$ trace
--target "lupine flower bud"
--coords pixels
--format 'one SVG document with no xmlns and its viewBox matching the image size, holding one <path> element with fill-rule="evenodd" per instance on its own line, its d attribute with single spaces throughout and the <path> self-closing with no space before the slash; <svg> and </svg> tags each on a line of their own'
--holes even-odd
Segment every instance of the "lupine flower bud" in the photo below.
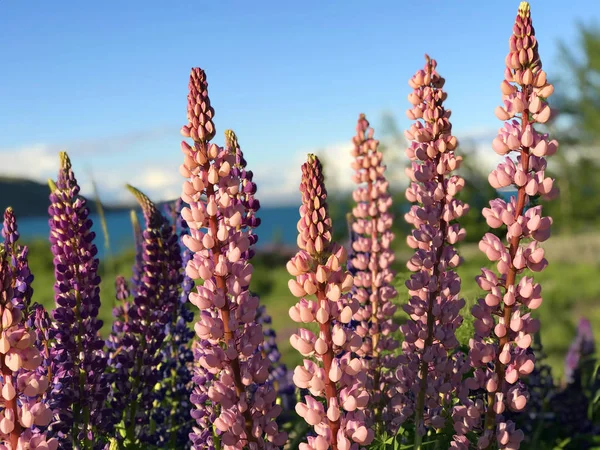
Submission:
<svg viewBox="0 0 600 450">
<path fill-rule="evenodd" d="M 254 188 L 248 184 L 248 173 L 243 177 L 240 170 L 242 156 L 233 147 L 237 147 L 237 139 L 228 135 L 228 146 L 223 148 L 209 142 L 214 135 L 213 113 L 208 97 L 205 73 L 197 68 L 192 70 L 188 100 L 188 124 L 182 128 L 182 135 L 193 138 L 193 147 L 183 141 L 182 147 L 185 157 L 180 171 L 185 178 L 181 199 L 190 206 L 183 208 L 181 214 L 191 229 L 183 244 L 194 254 L 186 268 L 187 275 L 194 279 L 200 279 L 204 282 L 190 293 L 189 300 L 200 309 L 200 314 L 194 328 L 200 340 L 195 349 L 196 369 L 191 400 L 195 407 L 191 415 L 198 422 L 190 437 L 195 449 L 209 449 L 214 445 L 212 436 L 213 424 L 224 449 L 269 449 L 281 447 L 288 437 L 281 432 L 275 421 L 281 410 L 275 403 L 276 393 L 270 383 L 265 383 L 269 375 L 269 361 L 257 349 L 264 339 L 260 324 L 255 323 L 258 298 L 248 291 L 253 267 L 248 260 L 251 255 L 250 248 L 255 239 L 249 231 L 253 216 L 249 211 L 258 209 L 256 204 L 250 209 Z"/>
<path fill-rule="evenodd" d="M 315 155 L 310 154 L 306 163 L 302 166 L 300 219 L 298 223 L 298 245 L 300 249 L 288 265 L 289 272 L 296 275 L 289 283 L 294 296 L 315 295 L 316 301 L 303 298 L 290 310 L 290 317 L 297 322 L 315 322 L 319 330 L 318 335 L 302 328 L 290 338 L 292 346 L 304 356 L 313 358 L 316 363 L 309 359 L 304 359 L 304 367 L 298 366 L 294 373 L 294 381 L 298 387 L 309 389 L 310 394 L 304 397 L 305 401 L 296 404 L 296 411 L 313 428 L 318 437 L 309 437 L 306 444 L 301 444 L 300 449 L 349 449 L 351 445 L 368 445 L 373 439 L 373 431 L 365 427 L 366 416 L 365 411 L 369 398 L 366 388 L 367 372 L 361 361 L 352 357 L 352 352 L 357 352 L 363 345 L 362 339 L 350 327 L 341 327 L 338 323 L 349 322 L 350 315 L 342 320 L 342 312 L 349 308 L 351 314 L 358 313 L 359 303 L 348 294 L 352 286 L 352 276 L 343 269 L 347 256 L 345 249 L 332 242 L 331 233 L 332 222 L 329 213 L 321 163 Z M 326 407 L 318 400 L 319 396 L 326 401 Z"/>
<path fill-rule="evenodd" d="M 517 277 L 527 269 L 537 272 L 543 270 L 547 264 L 543 250 L 537 243 L 549 237 L 552 218 L 542 217 L 542 206 L 536 206 L 524 211 L 532 196 L 543 195 L 553 192 L 553 180 L 544 175 L 546 164 L 544 157 L 553 154 L 557 147 L 556 141 L 549 141 L 547 135 L 535 131 L 534 124 L 548 121 L 550 110 L 546 100 L 553 90 L 546 80 L 546 75 L 542 68 L 528 2 L 521 2 L 509 44 L 510 50 L 506 58 L 505 79 L 502 84 L 503 104 L 495 113 L 499 118 L 506 121 L 493 143 L 494 151 L 507 157 L 489 176 L 491 187 L 499 188 L 514 185 L 519 193 L 508 202 L 498 199 L 490 202 L 490 207 L 482 211 L 489 226 L 497 229 L 506 227 L 506 242 L 488 232 L 480 243 L 480 248 L 491 261 L 497 262 L 498 276 L 484 269 L 477 282 L 488 294 L 477 302 L 473 308 L 475 335 L 470 344 L 469 360 L 475 375 L 465 383 L 472 390 L 485 387 L 487 391 L 487 401 L 477 412 L 485 415 L 482 434 L 477 448 L 492 448 L 496 443 L 500 449 L 518 449 L 524 436 L 511 421 L 504 421 L 502 414 L 505 410 L 519 411 L 524 408 L 528 397 L 524 384 L 518 382 L 519 378 L 530 374 L 534 368 L 534 354 L 528 350 L 532 342 L 532 335 L 540 326 L 527 311 L 539 307 L 541 303 L 540 286 L 527 276 Z M 474 415 L 470 423 L 473 429 L 481 426 L 479 415 Z M 463 398 L 464 406 L 470 407 L 472 400 Z M 526 246 L 520 244 L 523 238 L 532 241 Z M 507 155 L 517 152 L 516 160 Z M 465 431 L 454 426 L 461 435 Z M 460 416 L 456 409 L 455 419 Z"/>
<path fill-rule="evenodd" d="M 447 95 L 443 88 L 445 81 L 436 71 L 437 62 L 426 55 L 426 66 L 414 75 L 408 83 L 414 89 L 409 99 L 413 105 L 406 115 L 416 122 L 404 133 L 411 142 L 406 154 L 413 163 L 407 170 L 411 183 L 406 192 L 407 199 L 416 203 L 404 217 L 414 228 L 406 243 L 416 252 L 407 265 L 413 273 L 407 282 L 410 298 L 404 309 L 411 319 L 400 328 L 404 335 L 403 351 L 400 359 L 403 369 L 400 374 L 401 393 L 405 391 L 402 416 L 414 410 L 415 424 L 415 448 L 419 447 L 427 428 L 441 429 L 445 426 L 446 413 L 451 407 L 452 396 L 461 379 L 464 357 L 457 352 L 458 342 L 454 333 L 463 321 L 460 312 L 465 303 L 459 296 L 460 279 L 454 270 L 461 261 L 453 245 L 464 238 L 465 232 L 455 221 L 468 212 L 468 206 L 454 197 L 464 185 L 463 179 L 452 173 L 459 167 L 462 157 L 456 154 L 457 140 L 451 133 L 450 112 L 443 105 Z"/>
</svg>

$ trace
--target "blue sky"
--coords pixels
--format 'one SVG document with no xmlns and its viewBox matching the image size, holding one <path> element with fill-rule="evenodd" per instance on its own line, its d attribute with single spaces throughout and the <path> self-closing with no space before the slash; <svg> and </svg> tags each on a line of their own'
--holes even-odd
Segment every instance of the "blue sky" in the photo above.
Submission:
<svg viewBox="0 0 600 450">
<path fill-rule="evenodd" d="M 0 158 L 0 174 L 20 175 L 43 180 L 56 171 L 58 149 L 68 150 L 85 188 L 92 172 L 106 201 L 120 201 L 126 198 L 121 187 L 126 181 L 139 186 L 158 199 L 177 194 L 181 180 L 177 168 L 181 160 L 179 128 L 184 124 L 189 67 L 198 66 L 206 69 L 220 143 L 223 129 L 234 128 L 251 166 L 267 203 L 293 194 L 303 153 L 321 148 L 334 149 L 350 141 L 359 112 L 365 112 L 377 130 L 383 110 L 395 113 L 401 130 L 409 124 L 404 114 L 409 90 L 407 79 L 424 64 L 424 52 L 437 59 L 439 72 L 447 79 L 448 107 L 452 109 L 455 134 L 460 138 L 500 127 L 492 112 L 499 101 L 505 54 L 519 1 L 327 1 L 284 2 L 111 0 L 59 2 L 0 0 Z M 588 23 L 600 16 L 598 0 L 578 1 L 532 0 L 531 5 L 542 60 L 551 77 L 560 70 L 557 48 L 559 38 L 573 44 L 578 20 Z"/>
</svg>

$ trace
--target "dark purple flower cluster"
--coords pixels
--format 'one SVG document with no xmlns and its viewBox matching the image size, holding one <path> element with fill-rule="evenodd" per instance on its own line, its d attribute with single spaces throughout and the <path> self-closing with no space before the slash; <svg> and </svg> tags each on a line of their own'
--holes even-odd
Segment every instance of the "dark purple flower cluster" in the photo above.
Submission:
<svg viewBox="0 0 600 450">
<path fill-rule="evenodd" d="M 132 445 L 140 443 L 155 442 L 155 436 L 151 429 L 153 411 L 156 398 L 155 385 L 163 380 L 164 373 L 161 369 L 163 344 L 167 335 L 167 324 L 173 319 L 179 299 L 179 290 L 182 280 L 181 252 L 177 236 L 173 228 L 148 197 L 135 188 L 128 186 L 140 204 L 144 213 L 145 227 L 142 233 L 142 249 L 137 268 L 139 278 L 134 280 L 132 293 L 133 301 L 128 303 L 128 290 L 123 279 L 117 280 L 117 297 L 124 303 L 115 309 L 116 320 L 108 344 L 110 351 L 110 362 L 114 370 L 112 381 L 112 407 L 121 417 L 125 432 L 118 434 L 117 439 Z"/>
<path fill-rule="evenodd" d="M 118 415 L 121 415 L 126 408 L 130 400 L 129 396 L 122 393 L 132 393 L 132 380 L 128 375 L 134 364 L 135 352 L 137 345 L 136 336 L 130 331 L 131 327 L 130 320 L 138 319 L 133 310 L 133 319 L 131 315 L 130 291 L 127 282 L 123 276 L 118 276 L 115 282 L 117 305 L 113 310 L 113 315 L 114 319 L 112 327 L 112 332 L 106 341 L 106 345 L 108 349 L 109 358 L 111 389 L 111 406 Z"/>
<path fill-rule="evenodd" d="M 188 297 L 194 285 L 193 281 L 182 270 L 182 279 L 179 297 L 170 319 L 166 325 L 166 339 L 161 353 L 162 357 L 159 369 L 162 373 L 160 387 L 155 393 L 155 403 L 160 406 L 153 409 L 152 418 L 156 430 L 154 434 L 156 444 L 170 448 L 183 448 L 189 444 L 189 435 L 192 431 L 193 421 L 190 414 L 192 406 L 189 399 L 192 391 L 192 375 L 193 353 L 189 345 L 195 334 L 188 324 L 193 321 L 193 313 L 188 307 Z M 180 215 L 182 201 L 178 200 L 173 208 L 168 204 L 166 208 L 167 217 L 171 217 L 173 221 L 172 226 L 180 241 L 184 235 L 190 233 L 186 222 Z M 191 258 L 191 252 L 184 246 L 182 254 L 182 268 Z"/>
<path fill-rule="evenodd" d="M 22 310 L 26 317 L 27 316 L 33 292 L 31 285 L 34 277 L 30 270 L 28 262 L 28 247 L 16 244 L 20 236 L 17 227 L 16 219 L 10 208 L 5 211 L 2 233 L 4 240 L 4 249 L 11 260 L 11 266 L 14 272 L 13 275 L 15 286 L 13 290 L 13 297 L 12 302 L 14 306 Z"/>
<path fill-rule="evenodd" d="M 50 182 L 51 188 L 49 213 L 50 240 L 55 272 L 55 295 L 56 309 L 51 312 L 56 330 L 50 351 L 50 356 L 55 364 L 49 397 L 49 404 L 57 413 L 56 419 L 50 426 L 49 431 L 61 440 L 61 448 L 101 448 L 105 440 L 104 436 L 111 433 L 114 423 L 114 417 L 106 402 L 110 391 L 105 371 L 107 363 L 103 339 L 98 334 L 103 322 L 97 318 L 100 305 L 97 249 L 93 242 L 95 237 L 85 199 L 79 196 L 80 189 L 66 153 L 62 152 L 57 183 Z"/>
</svg>

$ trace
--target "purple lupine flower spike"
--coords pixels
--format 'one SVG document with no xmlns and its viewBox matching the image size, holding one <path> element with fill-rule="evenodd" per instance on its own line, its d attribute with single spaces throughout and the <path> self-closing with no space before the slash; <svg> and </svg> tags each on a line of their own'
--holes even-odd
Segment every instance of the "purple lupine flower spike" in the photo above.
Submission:
<svg viewBox="0 0 600 450">
<path fill-rule="evenodd" d="M 109 343 L 111 363 L 117 374 L 113 386 L 113 408 L 120 413 L 125 426 L 125 434 L 129 442 L 140 444 L 152 442 L 156 443 L 156 438 L 150 434 L 153 410 L 152 406 L 156 396 L 154 390 L 155 385 L 163 380 L 165 373 L 159 369 L 168 324 L 173 318 L 178 302 L 179 288 L 182 281 L 181 260 L 181 252 L 176 234 L 172 227 L 150 199 L 136 188 L 128 185 L 129 189 L 140 203 L 145 221 L 145 227 L 142 233 L 142 253 L 137 284 L 133 286 L 133 302 L 127 302 L 115 311 L 117 317 Z M 118 278 L 117 295 L 122 298 L 126 298 L 127 292 L 124 281 Z"/>
<path fill-rule="evenodd" d="M 200 311 L 200 317 L 194 328 L 201 341 L 194 351 L 198 367 L 194 379 L 196 385 L 191 398 L 196 408 L 191 415 L 198 421 L 191 437 L 195 449 L 211 448 L 213 440 L 207 440 L 214 426 L 224 450 L 248 448 L 253 449 L 271 449 L 281 447 L 286 442 L 286 434 L 279 431 L 276 419 L 282 408 L 276 404 L 276 392 L 267 381 L 269 374 L 269 361 L 256 350 L 264 338 L 261 325 L 254 323 L 259 297 L 249 294 L 252 266 L 248 260 L 252 239 L 241 224 L 246 214 L 238 196 L 241 181 L 235 170 L 237 156 L 232 152 L 209 142 L 214 136 L 213 111 L 208 96 L 205 72 L 197 68 L 191 70 L 188 100 L 188 124 L 182 127 L 182 136 L 193 139 L 193 147 L 183 140 L 182 149 L 185 156 L 180 172 L 186 179 L 183 186 L 182 200 L 190 206 L 183 208 L 181 214 L 190 228 L 190 234 L 184 237 L 183 242 L 193 253 L 193 258 L 187 263 L 186 272 L 191 278 L 204 280 L 190 295 L 189 299 Z M 207 413 L 217 415 L 212 424 L 207 419 Z"/>
<path fill-rule="evenodd" d="M 0 371 L 2 379 L 2 388 L 0 398 L 0 448 L 8 450 L 43 448 L 51 450 L 56 450 L 59 442 L 53 438 L 48 438 L 46 431 L 40 431 L 40 427 L 45 428 L 52 418 L 52 413 L 43 398 L 48 388 L 48 378 L 43 366 L 43 358 L 36 344 L 36 331 L 28 321 L 28 311 L 32 293 L 31 283 L 33 278 L 29 270 L 27 258 L 27 248 L 17 244 L 19 236 L 16 221 L 12 209 L 8 208 L 4 214 L 2 233 L 4 245 L 0 246 L 0 315 L 2 319 L 0 330 Z"/>
<path fill-rule="evenodd" d="M 410 297 L 404 309 L 411 319 L 400 327 L 405 338 L 402 347 L 400 379 L 400 391 L 406 393 L 401 415 L 413 410 L 415 423 L 415 448 L 420 448 L 423 436 L 428 429 L 440 430 L 445 427 L 455 389 L 461 382 L 464 357 L 455 354 L 459 344 L 454 333 L 463 321 L 460 312 L 466 302 L 459 296 L 461 283 L 455 269 L 462 261 L 453 245 L 464 238 L 465 232 L 456 221 L 468 211 L 468 206 L 454 197 L 464 187 L 464 179 L 452 173 L 460 166 L 463 157 L 456 155 L 457 139 L 452 135 L 451 112 L 444 105 L 447 95 L 443 88 L 446 80 L 436 71 L 437 62 L 425 54 L 426 64 L 408 82 L 413 91 L 408 98 L 412 106 L 407 112 L 408 119 L 415 120 L 405 134 L 410 143 L 406 153 L 412 164 L 406 171 L 412 183 L 406 190 L 406 198 L 414 204 L 405 216 L 405 220 L 415 228 L 406 241 L 416 252 L 406 265 L 413 273 L 406 282 Z"/>
<path fill-rule="evenodd" d="M 11 207 L 5 211 L 2 233 L 4 240 L 4 249 L 6 253 L 11 259 L 11 264 L 14 268 L 14 280 L 15 284 L 13 304 L 17 307 L 21 309 L 25 317 L 28 317 L 28 313 L 33 293 L 31 285 L 33 281 L 33 276 L 29 268 L 28 259 L 28 247 L 18 245 L 19 234 L 15 217 Z"/>
<path fill-rule="evenodd" d="M 193 313 L 189 306 L 188 297 L 194 286 L 194 281 L 184 273 L 185 266 L 191 258 L 191 252 L 184 247 L 182 253 L 180 270 L 182 279 L 177 304 L 166 326 L 166 339 L 161 353 L 162 359 L 160 366 L 161 376 L 160 386 L 155 392 L 154 404 L 159 406 L 153 409 L 152 418 L 155 429 L 154 436 L 154 444 L 171 448 L 184 448 L 190 444 L 189 436 L 194 422 L 190 414 L 191 405 L 190 398 L 193 386 L 192 379 L 193 370 L 192 366 L 194 359 L 190 344 L 195 334 L 188 324 L 193 321 Z M 189 234 L 189 229 L 186 222 L 180 215 L 183 203 L 179 198 L 173 208 L 170 204 L 166 206 L 165 211 L 170 220 L 173 231 L 181 242 L 183 236 Z"/>
<path fill-rule="evenodd" d="M 56 308 L 51 312 L 57 328 L 50 352 L 55 365 L 48 404 L 57 412 L 57 419 L 50 425 L 50 432 L 60 439 L 62 448 L 101 448 L 112 431 L 115 418 L 106 403 L 109 393 L 109 383 L 105 373 L 107 358 L 103 348 L 105 343 L 98 333 L 103 323 L 97 318 L 100 305 L 97 249 L 93 242 L 95 237 L 85 199 L 79 196 L 80 189 L 67 154 L 63 151 L 60 155 L 60 167 L 57 183 L 50 182 L 51 189 L 49 213 L 50 240 L 55 272 L 55 296 Z"/>
<path fill-rule="evenodd" d="M 131 296 L 128 284 L 123 276 L 116 276 L 115 287 L 117 304 L 113 309 L 113 317 L 112 332 L 105 342 L 108 349 L 108 364 L 110 369 L 111 393 L 111 406 L 117 416 L 121 417 L 128 404 L 131 400 L 130 396 L 132 391 L 132 379 L 128 376 L 135 360 L 135 352 L 139 344 L 133 331 L 133 321 L 138 319 L 135 308 L 130 300 Z"/>
</svg>

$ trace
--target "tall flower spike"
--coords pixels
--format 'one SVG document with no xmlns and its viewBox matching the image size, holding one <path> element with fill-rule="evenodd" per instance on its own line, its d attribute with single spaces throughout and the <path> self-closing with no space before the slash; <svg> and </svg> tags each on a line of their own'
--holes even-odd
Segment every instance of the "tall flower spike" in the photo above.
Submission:
<svg viewBox="0 0 600 450">
<path fill-rule="evenodd" d="M 392 225 L 392 217 L 389 211 L 392 199 L 388 192 L 389 184 L 385 177 L 386 166 L 382 162 L 383 155 L 378 149 L 379 142 L 373 138 L 373 131 L 363 113 L 359 117 L 353 142 L 352 156 L 355 158 L 351 165 L 354 170 L 353 181 L 358 185 L 352 194 L 356 205 L 352 211 L 353 219 L 351 226 L 351 247 L 352 255 L 349 262 L 354 271 L 354 284 L 353 295 L 362 306 L 353 318 L 357 323 L 355 329 L 363 339 L 363 346 L 358 353 L 368 366 L 372 385 L 371 390 L 371 404 L 378 414 L 389 403 L 389 399 L 383 399 L 382 393 L 394 391 L 389 385 L 393 378 L 388 376 L 396 364 L 390 353 L 398 347 L 398 342 L 393 336 L 399 327 L 392 320 L 397 307 L 390 301 L 398 294 L 391 284 L 395 274 L 390 267 L 395 257 L 390 248 L 394 235 L 390 230 Z"/>
<path fill-rule="evenodd" d="M 131 444 L 157 443 L 156 437 L 150 435 L 150 430 L 157 427 L 151 421 L 153 416 L 159 413 L 152 407 L 157 395 L 154 388 L 162 382 L 166 374 L 161 370 L 162 354 L 168 326 L 174 318 L 179 298 L 179 288 L 183 280 L 182 269 L 182 256 L 177 236 L 171 225 L 147 196 L 130 185 L 126 186 L 139 202 L 145 219 L 145 227 L 142 233 L 142 251 L 139 284 L 133 290 L 133 304 L 124 305 L 122 309 L 117 308 L 117 318 L 122 319 L 115 321 L 110 342 L 110 357 L 115 363 L 116 375 L 113 387 L 113 409 L 122 414 L 127 439 Z M 117 292 L 125 299 L 126 290 L 121 280 Z M 127 379 L 134 380 L 130 383 L 123 382 Z"/>
<path fill-rule="evenodd" d="M 255 196 L 257 190 L 257 186 L 253 181 L 253 172 L 246 169 L 246 162 L 238 142 L 236 134 L 231 130 L 225 130 L 225 136 L 226 144 L 225 149 L 235 155 L 235 164 L 232 169 L 233 175 L 239 177 L 241 182 L 239 191 L 235 198 L 243 207 L 244 213 L 238 229 L 244 228 L 248 228 L 248 238 L 250 241 L 250 247 L 247 255 L 243 255 L 250 260 L 254 255 L 254 246 L 258 240 L 258 235 L 252 231 L 259 226 L 262 221 L 255 215 L 260 208 L 260 203 Z"/>
<path fill-rule="evenodd" d="M 484 431 L 478 442 L 479 448 L 495 448 L 496 444 L 502 449 L 518 449 L 524 433 L 515 429 L 514 423 L 504 420 L 502 414 L 506 410 L 519 411 L 524 408 L 528 397 L 524 384 L 518 383 L 519 377 L 529 375 L 535 366 L 533 352 L 527 351 L 532 342 L 532 336 L 539 328 L 539 322 L 531 317 L 530 311 L 539 307 L 542 301 L 540 285 L 528 276 L 518 277 L 527 269 L 537 273 L 547 266 L 544 251 L 538 244 L 549 237 L 552 218 L 542 216 L 542 208 L 531 201 L 539 196 L 553 194 L 553 180 L 545 176 L 546 157 L 556 152 L 558 144 L 534 129 L 535 123 L 545 123 L 551 115 L 547 99 L 553 92 L 553 86 L 548 83 L 542 67 L 528 2 L 521 2 L 509 43 L 509 52 L 506 58 L 505 78 L 501 85 L 503 104 L 495 110 L 497 117 L 506 122 L 493 142 L 493 148 L 499 154 L 508 156 L 488 175 L 491 186 L 497 189 L 514 185 L 519 191 L 509 202 L 499 199 L 491 200 L 489 208 L 484 208 L 483 213 L 489 226 L 496 229 L 506 229 L 506 244 L 492 233 L 487 233 L 478 246 L 492 262 L 497 262 L 497 274 L 485 268 L 477 279 L 478 285 L 488 293 L 476 303 L 472 310 L 475 320 L 475 337 L 471 340 L 469 358 L 475 373 L 467 385 L 471 390 L 484 389 L 487 393 L 485 404 L 481 402 L 475 408 L 468 404 L 463 406 L 470 409 L 469 416 L 454 426 L 459 433 L 478 425 L 475 410 L 485 414 Z M 516 153 L 516 160 L 510 157 L 511 153 Z M 520 245 L 524 238 L 529 243 Z"/>
<path fill-rule="evenodd" d="M 456 155 L 457 139 L 452 135 L 451 112 L 442 105 L 448 96 L 443 89 L 445 81 L 436 70 L 436 61 L 425 55 L 426 63 L 424 69 L 418 71 L 408 82 L 413 91 L 408 98 L 413 106 L 407 112 L 408 118 L 415 121 L 404 134 L 411 143 L 405 152 L 412 163 L 406 172 L 412 182 L 406 191 L 406 198 L 414 204 L 404 218 L 414 229 L 406 242 L 416 252 L 406 265 L 413 273 L 406 282 L 410 297 L 404 309 L 411 319 L 400 327 L 405 337 L 402 348 L 400 379 L 401 391 L 408 393 L 402 416 L 413 409 L 415 424 L 415 449 L 419 448 L 427 428 L 442 429 L 445 425 L 447 413 L 450 409 L 454 386 L 460 385 L 462 373 L 457 369 L 463 359 L 455 353 L 459 344 L 454 333 L 463 321 L 460 312 L 466 301 L 459 297 L 461 282 L 455 271 L 461 260 L 453 245 L 464 238 L 465 232 L 456 221 L 468 211 L 468 206 L 454 197 L 464 187 L 464 180 L 453 173 L 460 165 L 463 157 Z"/>
<path fill-rule="evenodd" d="M 46 427 L 52 418 L 52 413 L 42 399 L 48 388 L 48 379 L 41 366 L 42 358 L 36 346 L 36 332 L 27 325 L 27 305 L 31 299 L 32 290 L 31 285 L 33 278 L 29 269 L 27 258 L 27 248 L 17 244 L 19 235 L 15 218 L 12 209 L 5 210 L 2 232 L 4 243 L 0 248 L 0 315 L 2 319 L 0 330 L 0 371 L 2 378 L 2 386 L 0 398 L 0 449 L 12 450 L 42 448 L 54 450 L 59 446 L 57 439 L 48 439 L 45 432 L 40 432 L 39 427 Z"/>
<path fill-rule="evenodd" d="M 240 223 L 236 229 L 247 229 L 247 235 L 251 245 L 242 257 L 250 259 L 254 256 L 253 246 L 259 238 L 253 231 L 262 223 L 256 214 L 260 207 L 260 203 L 255 196 L 257 187 L 253 180 L 253 172 L 246 168 L 247 164 L 235 133 L 233 130 L 225 130 L 226 151 L 235 155 L 235 164 L 232 169 L 234 176 L 239 176 L 241 184 L 238 193 L 235 197 L 237 202 L 241 204 L 244 212 Z M 271 325 L 271 318 L 268 314 L 264 305 L 260 305 L 257 309 L 255 322 L 263 327 L 264 341 L 256 350 L 269 360 L 269 380 L 277 390 L 286 412 L 293 409 L 295 402 L 295 390 L 285 365 L 279 362 L 281 356 L 276 343 L 276 334 Z M 279 416 L 280 423 L 283 417 Z"/>
<path fill-rule="evenodd" d="M 20 236 L 13 210 L 9 207 L 5 212 L 2 233 L 4 240 L 4 247 L 7 257 L 11 257 L 11 265 L 14 271 L 13 275 L 15 286 L 13 293 L 16 296 L 11 300 L 14 305 L 22 310 L 24 317 L 28 318 L 33 291 L 31 284 L 33 281 L 33 275 L 29 269 L 28 258 L 28 248 L 25 246 L 20 246 L 17 242 Z"/>
<path fill-rule="evenodd" d="M 166 324 L 166 337 L 161 354 L 161 361 L 159 367 L 161 374 L 160 386 L 156 391 L 152 418 L 155 428 L 154 441 L 158 446 L 176 449 L 189 447 L 189 435 L 192 431 L 193 420 L 190 414 L 191 405 L 190 398 L 192 391 L 192 366 L 194 359 L 190 344 L 196 333 L 188 326 L 194 319 L 188 300 L 189 295 L 194 286 L 193 280 L 183 272 L 192 255 L 188 248 L 184 248 L 182 254 L 181 276 L 182 280 L 176 306 Z M 180 198 L 175 205 L 167 204 L 165 208 L 166 217 L 170 219 L 172 229 L 176 234 L 179 241 L 190 233 L 187 224 L 180 215 L 183 203 Z"/>
<path fill-rule="evenodd" d="M 195 350 L 198 367 L 194 380 L 197 385 L 190 398 L 197 408 L 191 413 L 198 423 L 191 438 L 195 449 L 211 448 L 213 426 L 223 449 L 274 449 L 283 445 L 288 437 L 280 431 L 275 421 L 282 408 L 275 404 L 277 394 L 267 381 L 269 374 L 269 362 L 257 349 L 264 339 L 260 324 L 254 323 L 259 299 L 248 291 L 253 267 L 248 261 L 251 238 L 242 223 L 246 213 L 238 198 L 242 182 L 236 170 L 236 153 L 208 142 L 214 137 L 213 112 L 208 96 L 205 72 L 197 68 L 191 71 L 188 100 L 188 124 L 182 128 L 183 137 L 192 137 L 193 147 L 183 140 L 184 162 L 179 171 L 186 179 L 183 185 L 182 200 L 190 206 L 183 208 L 181 214 L 190 229 L 190 234 L 184 237 L 183 242 L 194 255 L 185 268 L 191 279 L 204 281 L 190 294 L 189 299 L 201 312 L 194 329 L 200 340 Z M 215 414 L 214 422 L 207 420 L 207 414 Z"/>
<path fill-rule="evenodd" d="M 127 282 L 123 276 L 117 276 L 115 281 L 116 305 L 113 309 L 113 319 L 112 330 L 106 341 L 106 346 L 108 350 L 108 362 L 111 386 L 111 406 L 120 418 L 131 400 L 130 396 L 133 380 L 129 378 L 129 373 L 135 362 L 135 354 L 138 343 L 133 330 L 133 321 L 137 318 L 135 307 L 130 300 L 130 291 Z M 115 438 L 115 442 L 121 443 L 121 435 L 119 432 Z M 124 397 L 123 393 L 128 393 Z"/>
<path fill-rule="evenodd" d="M 353 285 L 353 277 L 344 268 L 347 258 L 347 253 L 344 247 L 332 242 L 331 230 L 332 224 L 328 211 L 327 196 L 321 163 L 315 155 L 309 153 L 307 162 L 303 164 L 300 191 L 302 195 L 297 243 L 300 249 L 287 265 L 287 270 L 294 278 L 289 280 L 289 287 L 292 294 L 300 299 L 290 310 L 290 316 L 296 323 L 312 323 L 318 326 L 318 335 L 307 329 L 301 328 L 290 339 L 292 346 L 305 357 L 303 364 L 296 367 L 293 380 L 297 387 L 309 390 L 310 394 L 305 396 L 304 401 L 296 404 L 296 411 L 309 425 L 313 426 L 316 436 L 307 438 L 308 442 L 300 445 L 301 450 L 339 450 L 347 450 L 356 445 L 368 445 L 373 439 L 373 431 L 367 427 L 365 411 L 369 401 L 369 394 L 365 388 L 367 383 L 367 372 L 360 358 L 352 358 L 352 353 L 360 350 L 364 342 L 352 329 L 343 325 L 349 323 L 358 310 L 358 302 L 348 294 Z M 314 295 L 316 299 L 304 298 Z"/>
<path fill-rule="evenodd" d="M 114 423 L 112 411 L 104 404 L 109 392 L 109 386 L 105 371 L 107 360 L 103 349 L 104 341 L 98 334 L 103 322 L 97 318 L 100 305 L 97 249 L 93 242 L 95 237 L 85 199 L 79 196 L 80 189 L 71 166 L 69 158 L 65 152 L 61 152 L 58 179 L 56 183 L 51 182 L 49 217 L 51 250 L 54 257 L 55 279 L 55 296 L 56 308 L 51 312 L 57 329 L 50 353 L 55 367 L 49 397 L 49 406 L 58 411 L 58 420 L 52 423 L 50 429 L 53 434 L 61 439 L 61 448 L 98 448 L 102 446 L 106 436 L 112 433 Z"/>
</svg>

